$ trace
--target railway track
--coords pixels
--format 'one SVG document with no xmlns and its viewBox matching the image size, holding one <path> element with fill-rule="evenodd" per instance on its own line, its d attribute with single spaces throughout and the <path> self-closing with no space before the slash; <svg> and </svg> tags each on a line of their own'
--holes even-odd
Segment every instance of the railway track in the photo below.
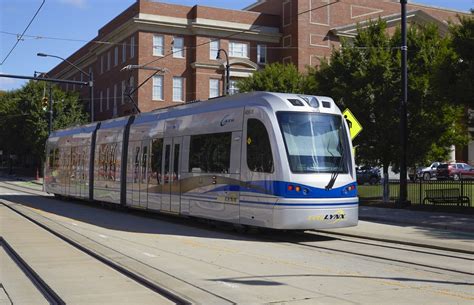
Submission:
<svg viewBox="0 0 474 305">
<path fill-rule="evenodd" d="M 69 244 L 111 268 L 117 271 L 128 278 L 142 285 L 167 299 L 173 303 L 181 305 L 187 305 L 192 304 L 190 301 L 172 292 L 136 273 L 91 250 L 77 242 L 56 231 L 39 221 L 14 208 L 11 206 L 0 201 L 1 204 L 22 217 L 27 219 L 43 229 L 54 235 Z M 40 291 L 50 304 L 66 304 L 62 300 L 28 265 L 1 236 L 0 238 L 0 244 L 10 256 Z M 9 187 L 4 186 L 5 182 L 2 182 L 2 188 L 5 188 L 17 191 L 22 188 L 17 186 Z M 43 195 L 35 191 L 21 190 L 21 192 L 37 195 Z"/>
<path fill-rule="evenodd" d="M 10 245 L 1 235 L 0 237 L 0 248 L 2 248 L 6 254 L 6 259 L 11 260 L 18 269 L 25 275 L 27 280 L 30 281 L 43 297 L 45 302 L 54 305 L 59 305 L 66 304 L 58 294 L 36 273 L 28 264 Z M 5 293 L 9 299 L 10 303 L 15 304 L 8 294 L 8 291 L 5 291 Z M 2 288 L 5 289 L 3 285 L 2 284 Z M 37 300 L 38 302 L 41 300 Z"/>
<path fill-rule="evenodd" d="M 436 271 L 443 271 L 465 275 L 474 276 L 474 273 L 469 271 L 450 268 L 443 266 L 426 264 L 421 262 L 402 258 L 410 258 L 414 253 L 423 255 L 427 257 L 437 257 L 454 260 L 470 265 L 474 262 L 474 255 L 450 251 L 410 245 L 405 245 L 402 243 L 376 241 L 369 239 L 350 237 L 344 236 L 337 234 L 314 232 L 308 231 L 304 233 L 291 233 L 286 238 L 281 236 L 277 237 L 271 236 L 267 237 L 272 240 L 284 242 L 292 246 L 296 245 L 302 247 L 319 251 L 327 251 L 336 252 L 342 254 L 362 257 L 392 264 L 400 264 Z M 319 246 L 317 243 L 309 241 L 312 238 L 307 236 L 319 236 L 319 237 L 336 239 L 340 242 L 347 245 L 358 245 L 355 247 L 341 245 L 339 249 L 334 247 Z M 381 248 L 394 250 L 399 255 L 392 255 L 388 257 L 380 255 L 371 254 L 374 248 Z"/>
<path fill-rule="evenodd" d="M 335 233 L 320 232 L 314 231 L 281 233 L 277 235 L 257 231 L 257 233 L 244 235 L 248 238 L 254 239 L 258 241 L 276 241 L 291 247 L 297 246 L 316 251 L 323 251 L 345 255 L 361 257 L 388 264 L 396 264 L 411 268 L 420 268 L 426 271 L 433 272 L 446 272 L 464 275 L 473 276 L 474 273 L 469 271 L 469 268 L 463 270 L 449 267 L 450 264 L 440 265 L 428 264 L 423 262 L 423 258 L 415 260 L 410 258 L 415 254 L 430 258 L 437 257 L 452 261 L 458 264 L 472 264 L 474 258 L 473 254 L 451 251 L 444 249 L 435 249 L 431 247 L 422 247 L 409 244 L 390 242 L 343 235 Z M 184 221 L 171 217 L 162 216 L 161 219 L 199 227 L 208 226 L 198 222 L 187 219 Z M 122 243 L 126 243 L 132 246 L 146 246 L 135 241 L 118 237 L 114 237 Z M 45 193 L 27 190 L 22 190 L 24 187 L 10 186 L 12 190 L 27 192 L 34 195 L 43 195 Z M 394 254 L 388 257 L 376 253 L 378 249 L 390 249 Z M 325 240 L 334 240 L 338 242 L 337 246 L 332 243 L 330 247 L 320 245 L 319 242 Z M 141 216 L 148 216 L 145 213 L 137 212 Z M 242 235 L 241 233 L 225 232 L 231 234 Z"/>
</svg>

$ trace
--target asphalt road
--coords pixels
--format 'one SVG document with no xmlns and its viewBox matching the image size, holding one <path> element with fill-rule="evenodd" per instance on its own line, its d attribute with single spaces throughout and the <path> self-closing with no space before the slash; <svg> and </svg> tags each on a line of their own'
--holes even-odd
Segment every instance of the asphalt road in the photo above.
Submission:
<svg viewBox="0 0 474 305">
<path fill-rule="evenodd" d="M 65 236 L 172 292 L 196 304 L 472 304 L 474 300 L 474 255 L 339 236 L 322 233 L 308 232 L 303 234 L 272 232 L 260 232 L 240 233 L 233 231 L 230 226 L 214 226 L 193 220 L 164 216 L 147 216 L 143 213 L 107 209 L 90 204 L 59 200 L 42 196 L 34 191 L 26 193 L 24 189 L 1 182 L 0 187 L 0 198 L 6 199 L 5 204 Z M 391 226 L 379 225 L 378 230 L 390 230 Z M 80 269 L 81 261 L 73 262 Z"/>
</svg>

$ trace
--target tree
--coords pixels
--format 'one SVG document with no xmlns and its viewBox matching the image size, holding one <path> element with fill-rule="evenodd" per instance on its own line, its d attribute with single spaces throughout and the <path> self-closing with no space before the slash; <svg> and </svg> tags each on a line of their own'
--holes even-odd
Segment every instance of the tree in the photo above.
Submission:
<svg viewBox="0 0 474 305">
<path fill-rule="evenodd" d="M 240 92 L 259 91 L 281 92 L 288 93 L 306 93 L 310 91 L 314 91 L 314 79 L 300 73 L 298 71 L 295 65 L 291 64 L 271 63 L 273 64 L 266 65 L 264 69 L 256 72 L 253 75 L 238 82 L 238 87 Z"/>
<path fill-rule="evenodd" d="M 8 92 L 0 95 L 0 150 L 4 150 L 8 154 L 13 154 L 17 156 L 21 156 L 37 162 L 43 159 L 44 155 L 45 143 L 48 136 L 48 129 L 49 113 L 43 110 L 42 99 L 48 92 L 48 85 L 43 82 L 30 81 L 20 89 Z M 64 92 L 57 87 L 53 85 L 54 112 L 53 125 L 53 129 L 60 129 L 87 122 L 87 115 L 79 102 L 77 93 Z"/>
<path fill-rule="evenodd" d="M 350 108 L 365 130 L 354 140 L 358 163 L 374 164 L 379 162 L 383 167 L 384 177 L 388 178 L 388 169 L 390 165 L 398 166 L 400 153 L 399 134 L 399 126 L 401 91 L 401 54 L 400 50 L 401 40 L 400 29 L 396 30 L 393 36 L 389 36 L 385 21 L 371 22 L 366 29 L 360 29 L 352 42 L 343 41 L 340 50 L 333 50 L 330 62 L 323 62 L 321 68 L 314 73 L 320 94 L 332 96 L 342 108 Z M 466 141 L 459 123 L 459 118 L 463 110 L 437 97 L 430 79 L 436 68 L 436 63 L 450 52 L 448 40 L 440 37 L 437 29 L 434 25 L 420 26 L 411 25 L 408 32 L 408 69 L 409 73 L 408 104 L 408 159 L 412 165 L 419 163 L 425 163 L 427 158 L 445 159 L 449 145 L 462 143 Z"/>
<path fill-rule="evenodd" d="M 451 48 L 450 52 L 443 58 L 436 62 L 438 70 L 434 75 L 433 79 L 439 94 L 451 102 L 469 107 L 474 109 L 474 16 L 465 17 L 461 15 L 459 24 L 452 24 L 450 27 L 449 43 Z"/>
</svg>

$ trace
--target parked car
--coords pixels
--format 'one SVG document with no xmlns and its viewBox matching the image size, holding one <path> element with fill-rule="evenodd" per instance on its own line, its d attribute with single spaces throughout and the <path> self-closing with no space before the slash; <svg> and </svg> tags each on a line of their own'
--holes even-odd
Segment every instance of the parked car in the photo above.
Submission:
<svg viewBox="0 0 474 305">
<path fill-rule="evenodd" d="M 422 167 L 417 169 L 416 172 L 416 179 L 430 180 L 433 178 L 436 178 L 437 174 L 437 169 L 440 164 L 443 164 L 440 162 L 433 162 L 432 164 L 427 167 Z"/>
<path fill-rule="evenodd" d="M 364 166 L 356 168 L 357 183 L 361 185 L 367 183 L 371 184 L 371 185 L 375 184 L 380 183 L 381 179 L 380 169 L 375 167 L 367 166 Z"/>
<path fill-rule="evenodd" d="M 466 179 L 474 179 L 474 167 L 468 164 L 464 163 L 451 163 L 447 164 L 442 164 L 438 166 L 437 173 L 437 177 L 439 180 L 444 179 L 451 179 L 455 180 Z"/>
</svg>

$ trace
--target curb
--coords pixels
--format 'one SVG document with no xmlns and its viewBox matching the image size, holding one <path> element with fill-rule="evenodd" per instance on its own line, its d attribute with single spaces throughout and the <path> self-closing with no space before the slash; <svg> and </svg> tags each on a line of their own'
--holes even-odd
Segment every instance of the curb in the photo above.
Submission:
<svg viewBox="0 0 474 305">
<path fill-rule="evenodd" d="M 369 234 L 362 235 L 346 233 L 330 231 L 322 230 L 317 230 L 314 232 L 319 232 L 336 235 L 354 238 L 359 238 L 376 241 L 391 243 L 405 245 L 409 246 L 413 246 L 438 250 L 454 252 L 466 254 L 474 254 L 474 250 L 469 250 L 452 247 L 445 246 L 441 246 L 418 242 L 414 241 L 404 241 L 395 239 L 380 237 L 373 236 Z"/>
<path fill-rule="evenodd" d="M 374 222 L 394 225 L 398 225 L 402 224 L 409 225 L 432 228 L 466 233 L 474 233 L 474 227 L 464 226 L 445 224 L 427 223 L 423 223 L 415 221 L 399 220 L 393 220 L 381 217 L 367 216 L 363 216 L 359 215 L 359 220 L 369 221 Z"/>
</svg>

